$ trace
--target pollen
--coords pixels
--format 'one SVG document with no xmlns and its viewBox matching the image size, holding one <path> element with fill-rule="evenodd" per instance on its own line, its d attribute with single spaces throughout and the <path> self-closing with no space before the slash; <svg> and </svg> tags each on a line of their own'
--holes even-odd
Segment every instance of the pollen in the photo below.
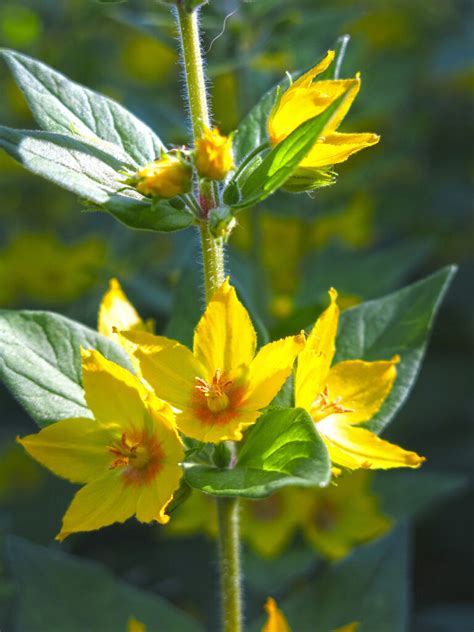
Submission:
<svg viewBox="0 0 474 632">
<path fill-rule="evenodd" d="M 226 410 L 229 406 L 230 402 L 229 397 L 226 391 L 231 387 L 233 381 L 223 377 L 220 369 L 217 369 L 215 374 L 210 384 L 200 377 L 196 378 L 196 388 L 199 392 L 203 393 L 209 410 L 216 413 Z"/>
<path fill-rule="evenodd" d="M 315 423 L 316 423 L 333 414 L 351 413 L 355 412 L 355 409 L 346 407 L 341 404 L 342 400 L 341 396 L 336 397 L 334 400 L 330 400 L 329 391 L 327 385 L 314 401 L 311 407 L 311 415 Z"/>
<path fill-rule="evenodd" d="M 138 436 L 127 437 L 127 433 L 123 433 L 120 440 L 117 444 L 107 448 L 109 453 L 115 457 L 108 468 L 112 470 L 119 468 L 123 468 L 123 476 L 126 484 L 140 484 L 145 483 L 152 479 L 161 468 L 164 456 L 160 445 L 155 438 L 143 433 Z"/>
</svg>

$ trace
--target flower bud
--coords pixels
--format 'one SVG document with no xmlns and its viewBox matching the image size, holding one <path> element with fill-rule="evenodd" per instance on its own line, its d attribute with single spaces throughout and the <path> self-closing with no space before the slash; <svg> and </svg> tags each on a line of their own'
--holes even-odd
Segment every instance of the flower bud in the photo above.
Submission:
<svg viewBox="0 0 474 632">
<path fill-rule="evenodd" d="M 190 191 L 192 180 L 192 170 L 191 166 L 180 153 L 170 153 L 164 155 L 159 159 L 146 165 L 139 170 L 133 178 L 133 182 L 137 190 L 144 195 L 149 196 L 165 198 L 171 198 Z"/>
<path fill-rule="evenodd" d="M 232 154 L 232 137 L 221 135 L 217 128 L 211 129 L 205 128 L 203 135 L 196 143 L 194 155 L 194 161 L 200 177 L 212 180 L 221 180 L 235 167 Z"/>
</svg>

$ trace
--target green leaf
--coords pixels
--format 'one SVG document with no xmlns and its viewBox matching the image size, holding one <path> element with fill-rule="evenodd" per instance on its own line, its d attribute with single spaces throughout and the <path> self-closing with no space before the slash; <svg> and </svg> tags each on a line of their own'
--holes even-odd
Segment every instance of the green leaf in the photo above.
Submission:
<svg viewBox="0 0 474 632">
<path fill-rule="evenodd" d="M 23 92 L 35 118 L 42 129 L 52 132 L 62 133 L 92 144 L 96 143 L 107 151 L 133 166 L 144 164 L 153 160 L 161 154 L 163 144 L 150 128 L 118 103 L 72 81 L 43 63 L 14 51 L 3 49 L 0 53 L 7 63 L 18 85 Z"/>
<path fill-rule="evenodd" d="M 148 230 L 160 232 L 172 232 L 182 230 L 188 227 L 193 223 L 194 219 L 193 215 L 187 210 L 174 206 L 169 202 L 165 200 L 155 201 L 151 203 L 149 200 L 140 200 L 130 197 L 122 195 L 116 195 L 110 197 L 108 201 L 100 207 L 106 211 L 123 224 L 133 229 L 144 230 Z"/>
<path fill-rule="evenodd" d="M 233 141 L 233 150 L 235 162 L 238 166 L 245 159 L 248 154 L 264 143 L 268 142 L 268 137 L 267 124 L 269 115 L 277 100 L 280 91 L 284 92 L 289 87 L 290 82 L 287 76 L 283 81 L 273 87 L 267 92 L 263 96 L 244 118 L 240 123 L 234 134 Z"/>
<path fill-rule="evenodd" d="M 365 425 L 374 432 L 380 432 L 390 421 L 409 395 L 418 374 L 436 313 L 456 271 L 455 266 L 449 266 L 420 281 L 380 299 L 369 301 L 346 311 L 341 314 L 336 360 L 361 359 L 371 361 L 390 358 L 396 354 L 400 354 L 401 360 L 397 367 L 397 378 L 390 394 L 375 417 Z"/>
<path fill-rule="evenodd" d="M 13 395 L 37 423 L 42 427 L 61 419 L 72 417 L 93 417 L 86 405 L 83 392 L 80 347 L 96 349 L 109 359 L 131 370 L 128 358 L 124 351 L 112 341 L 84 326 L 57 314 L 46 312 L 0 310 L 0 378 Z"/>
<path fill-rule="evenodd" d="M 105 152 L 100 148 L 81 141 L 70 136 L 50 132 L 17 130 L 0 126 L 0 146 L 11 156 L 33 173 L 39 175 L 76 194 L 97 204 L 113 203 L 118 198 L 133 199 L 117 192 L 125 186 L 118 180 L 124 178 L 117 172 L 123 165 L 117 158 Z"/>
<path fill-rule="evenodd" d="M 326 486 L 330 479 L 330 463 L 325 446 L 316 432 L 311 417 L 304 409 L 296 409 L 272 408 L 262 415 L 254 426 L 248 432 L 234 469 L 219 469 L 215 467 L 200 465 L 190 465 L 184 474 L 189 485 L 206 493 L 218 496 L 236 496 L 250 498 L 262 498 L 287 485 L 308 486 Z"/>
<path fill-rule="evenodd" d="M 55 549 L 41 547 L 16 537 L 8 537 L 7 552 L 11 569 L 17 588 L 16 629 L 26 632 L 126 632 L 128 621 L 132 616 L 147 626 L 148 632 L 163 630 L 171 632 L 203 632 L 203 628 L 192 617 L 181 611 L 161 597 L 144 591 L 117 579 L 100 564 L 73 557 Z"/>
<path fill-rule="evenodd" d="M 345 98 L 345 93 L 336 100 L 323 112 L 301 124 L 286 138 L 275 146 L 240 186 L 241 200 L 232 208 L 241 208 L 252 205 L 266 198 L 283 185 L 311 149 Z"/>
<path fill-rule="evenodd" d="M 358 549 L 349 557 L 338 563 L 328 566 L 325 572 L 318 575 L 315 581 L 294 592 L 289 599 L 279 604 L 293 630 L 300 632 L 326 632 L 355 621 L 361 622 L 361 632 L 406 632 L 408 609 L 408 541 L 406 528 L 400 528 L 385 538 Z"/>
<path fill-rule="evenodd" d="M 450 474 L 422 469 L 424 470 L 414 473 L 410 471 L 390 471 L 378 473 L 373 477 L 372 490 L 378 497 L 382 512 L 397 520 L 405 519 L 423 513 L 438 503 L 442 502 L 451 497 L 460 495 L 468 489 L 468 479 L 458 474 Z"/>
</svg>

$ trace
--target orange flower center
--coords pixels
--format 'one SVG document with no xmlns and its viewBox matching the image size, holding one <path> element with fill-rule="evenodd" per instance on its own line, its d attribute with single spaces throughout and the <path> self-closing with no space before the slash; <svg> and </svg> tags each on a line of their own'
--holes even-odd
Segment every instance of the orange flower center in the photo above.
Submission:
<svg viewBox="0 0 474 632">
<path fill-rule="evenodd" d="M 283 505 L 281 500 L 278 496 L 274 495 L 264 499 L 249 503 L 250 512 L 257 521 L 266 522 L 271 522 L 280 517 L 283 513 Z"/>
<path fill-rule="evenodd" d="M 341 404 L 342 398 L 340 395 L 331 401 L 329 394 L 329 390 L 326 385 L 323 390 L 314 401 L 311 407 L 311 415 L 315 424 L 332 414 L 355 412 L 355 409 L 345 407 Z"/>
<path fill-rule="evenodd" d="M 208 407 L 211 412 L 218 413 L 224 411 L 229 407 L 230 401 L 227 391 L 232 385 L 233 381 L 223 377 L 220 369 L 217 369 L 211 384 L 210 384 L 203 379 L 198 377 L 196 379 L 196 389 L 202 393 L 203 393 Z"/>
<path fill-rule="evenodd" d="M 153 479 L 161 468 L 164 455 L 160 445 L 156 438 L 151 436 L 144 432 L 134 435 L 130 439 L 124 431 L 119 442 L 112 446 L 108 446 L 108 451 L 116 458 L 110 463 L 109 469 L 123 468 L 123 477 L 126 483 L 138 485 L 146 483 Z"/>
<path fill-rule="evenodd" d="M 313 521 L 318 530 L 327 532 L 333 530 L 337 525 L 339 517 L 339 513 L 336 506 L 328 500 L 324 500 L 319 503 L 313 515 Z"/>
</svg>

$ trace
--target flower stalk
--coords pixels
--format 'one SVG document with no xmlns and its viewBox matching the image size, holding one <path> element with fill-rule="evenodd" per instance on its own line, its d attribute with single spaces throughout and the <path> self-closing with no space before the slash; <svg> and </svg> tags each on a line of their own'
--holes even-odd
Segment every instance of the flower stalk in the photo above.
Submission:
<svg viewBox="0 0 474 632">
<path fill-rule="evenodd" d="M 239 500 L 231 498 L 217 498 L 217 504 L 219 519 L 219 544 L 223 632 L 241 632 L 241 620 L 240 540 L 239 517 Z M 205 129 L 210 128 L 210 116 L 208 107 L 198 20 L 198 10 L 187 11 L 182 1 L 176 4 L 177 23 L 182 49 L 182 59 L 186 82 L 191 124 L 195 143 L 203 136 Z M 225 277 L 224 264 L 224 241 L 221 237 L 215 238 L 209 230 L 209 211 L 217 206 L 215 191 L 211 182 L 201 179 L 199 183 L 199 197 L 201 209 L 200 230 L 204 273 L 206 305 L 216 290 L 223 282 Z"/>
</svg>

